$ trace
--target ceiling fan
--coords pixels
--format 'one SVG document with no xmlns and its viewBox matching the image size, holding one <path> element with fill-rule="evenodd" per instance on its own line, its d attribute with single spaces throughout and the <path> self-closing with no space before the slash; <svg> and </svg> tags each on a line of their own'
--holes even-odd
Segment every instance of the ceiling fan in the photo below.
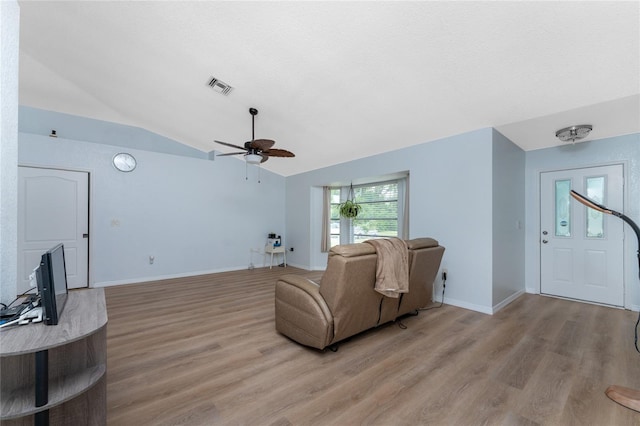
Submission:
<svg viewBox="0 0 640 426">
<path fill-rule="evenodd" d="M 216 156 L 244 155 L 247 163 L 252 164 L 259 164 L 267 161 L 269 157 L 292 157 L 296 156 L 292 152 L 282 149 L 275 149 L 271 147 L 275 144 L 275 141 L 268 139 L 255 139 L 255 117 L 258 113 L 258 110 L 250 107 L 249 112 L 252 116 L 252 140 L 244 143 L 244 146 L 240 146 L 225 142 L 215 140 L 215 142 L 223 145 L 243 150 L 244 151 L 220 154 Z"/>
</svg>

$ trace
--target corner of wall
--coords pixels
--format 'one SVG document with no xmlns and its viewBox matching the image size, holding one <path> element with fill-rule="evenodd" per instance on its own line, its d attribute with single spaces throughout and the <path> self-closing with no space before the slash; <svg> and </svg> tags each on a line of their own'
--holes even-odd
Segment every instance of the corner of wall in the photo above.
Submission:
<svg viewBox="0 0 640 426">
<path fill-rule="evenodd" d="M 0 300 L 7 303 L 15 298 L 17 291 L 17 166 L 18 150 L 17 146 L 18 120 L 18 72 L 19 50 L 19 31 L 20 13 L 17 1 L 0 1 L 0 138 Z"/>
</svg>

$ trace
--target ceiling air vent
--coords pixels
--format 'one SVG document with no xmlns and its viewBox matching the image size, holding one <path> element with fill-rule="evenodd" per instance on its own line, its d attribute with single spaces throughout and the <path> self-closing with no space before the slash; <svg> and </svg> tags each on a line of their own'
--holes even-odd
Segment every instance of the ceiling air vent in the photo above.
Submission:
<svg viewBox="0 0 640 426">
<path fill-rule="evenodd" d="M 212 76 L 208 82 L 208 85 L 215 90 L 215 91 L 224 95 L 228 95 L 233 89 L 231 86 L 224 82 Z"/>
</svg>

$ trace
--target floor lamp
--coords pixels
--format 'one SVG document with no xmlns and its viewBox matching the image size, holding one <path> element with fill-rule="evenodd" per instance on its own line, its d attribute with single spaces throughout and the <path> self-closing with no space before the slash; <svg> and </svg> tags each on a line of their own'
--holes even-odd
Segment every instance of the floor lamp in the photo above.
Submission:
<svg viewBox="0 0 640 426">
<path fill-rule="evenodd" d="M 605 392 L 608 397 L 614 401 L 630 409 L 640 412 L 640 390 L 632 389 L 616 385 L 610 385 Z M 638 255 L 639 275 L 640 277 L 640 229 L 635 222 L 623 214 L 610 209 L 591 200 L 571 189 L 571 196 L 586 206 L 606 214 L 610 214 L 619 218 L 626 222 L 634 231 L 638 240 Z M 640 315 L 636 324 L 636 335 L 635 340 L 636 350 L 640 352 L 638 348 L 637 328 L 640 321 Z"/>
</svg>

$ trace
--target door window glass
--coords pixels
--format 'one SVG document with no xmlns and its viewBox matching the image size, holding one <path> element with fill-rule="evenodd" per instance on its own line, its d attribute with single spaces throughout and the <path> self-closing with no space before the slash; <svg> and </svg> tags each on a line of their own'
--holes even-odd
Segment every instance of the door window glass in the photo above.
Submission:
<svg viewBox="0 0 640 426">
<path fill-rule="evenodd" d="M 587 207 L 586 212 L 586 236 L 589 238 L 604 238 L 604 214 L 596 210 Z M 604 176 L 586 178 L 586 189 L 587 197 L 599 204 L 604 204 L 605 178 Z"/>
<path fill-rule="evenodd" d="M 567 180 L 555 180 L 555 235 L 558 237 L 571 237 L 571 206 L 570 199 L 571 179 Z"/>
</svg>

